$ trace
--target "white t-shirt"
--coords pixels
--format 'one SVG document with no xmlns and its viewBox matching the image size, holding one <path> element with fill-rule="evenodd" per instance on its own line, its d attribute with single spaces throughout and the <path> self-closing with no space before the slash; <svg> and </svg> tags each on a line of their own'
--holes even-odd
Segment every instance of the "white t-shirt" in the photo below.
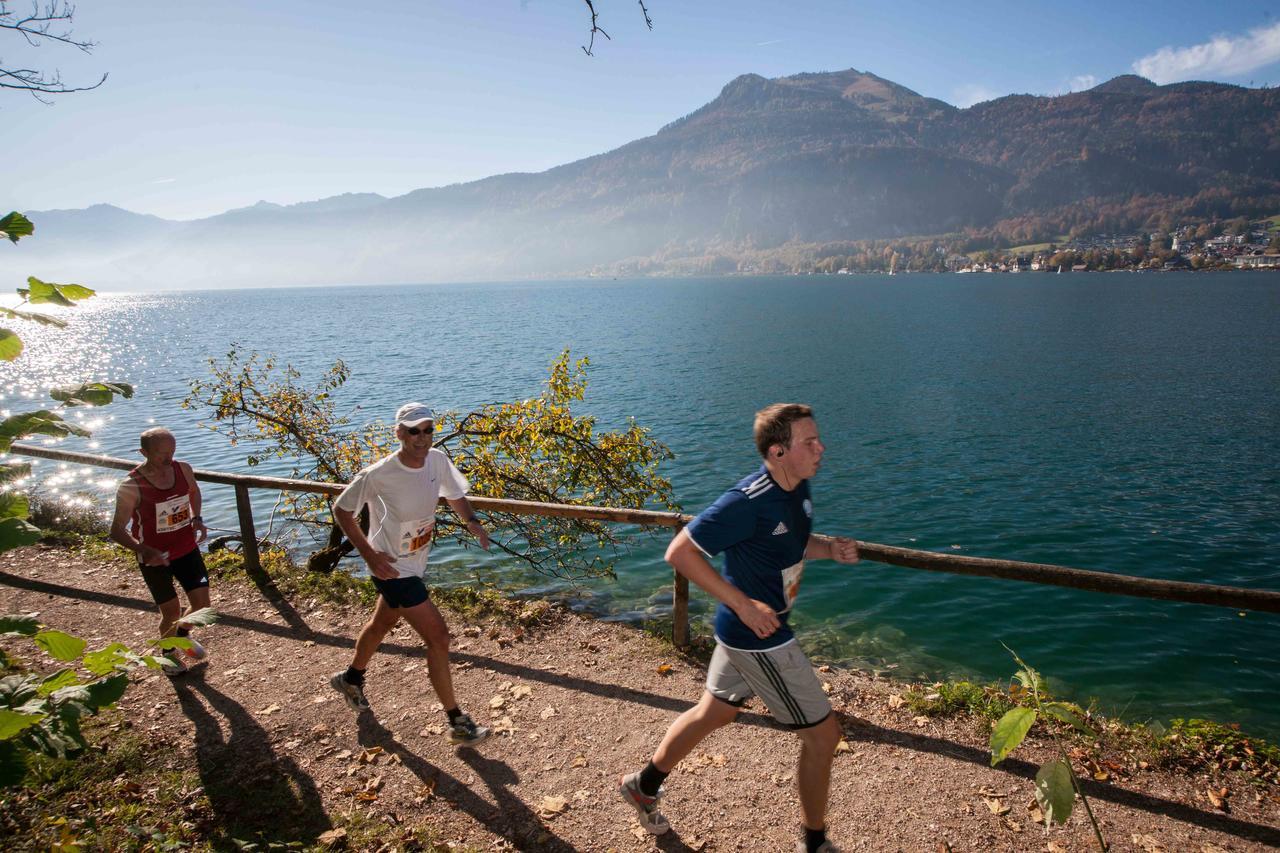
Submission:
<svg viewBox="0 0 1280 853">
<path fill-rule="evenodd" d="M 469 487 L 466 480 L 442 451 L 432 447 L 422 468 L 409 468 L 394 453 L 360 471 L 338 498 L 334 505 L 348 512 L 357 513 L 367 504 L 370 509 L 369 541 L 375 550 L 391 554 L 400 577 L 422 576 L 426 569 L 439 497 L 457 499 L 465 496 Z"/>
</svg>

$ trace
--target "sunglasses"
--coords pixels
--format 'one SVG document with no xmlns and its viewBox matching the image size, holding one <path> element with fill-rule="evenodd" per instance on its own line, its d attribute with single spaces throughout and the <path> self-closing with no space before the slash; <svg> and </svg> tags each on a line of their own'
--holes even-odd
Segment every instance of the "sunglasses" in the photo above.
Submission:
<svg viewBox="0 0 1280 853">
<path fill-rule="evenodd" d="M 407 433 L 412 436 L 416 436 L 422 434 L 431 434 L 434 430 L 434 426 L 414 427 L 407 427 L 403 427 Z"/>
</svg>

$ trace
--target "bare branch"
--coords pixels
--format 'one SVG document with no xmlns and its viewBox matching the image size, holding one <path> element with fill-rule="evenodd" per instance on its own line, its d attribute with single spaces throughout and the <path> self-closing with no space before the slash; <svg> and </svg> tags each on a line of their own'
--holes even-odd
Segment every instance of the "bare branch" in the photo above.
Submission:
<svg viewBox="0 0 1280 853">
<path fill-rule="evenodd" d="M 590 38 L 589 45 L 582 47 L 587 56 L 593 56 L 594 37 L 597 32 L 603 35 L 608 41 L 612 38 L 602 29 L 598 25 L 598 14 L 595 9 L 593 4 L 593 0 L 584 0 L 590 12 L 591 22 Z"/>
<path fill-rule="evenodd" d="M 65 0 L 32 0 L 30 14 L 19 16 L 12 11 L 8 0 L 0 0 L 0 31 L 7 31 L 19 35 L 32 47 L 40 47 L 46 41 L 69 46 L 90 54 L 97 42 L 74 38 L 71 26 L 76 8 Z M 83 86 L 71 86 L 63 83 L 59 71 L 49 72 L 26 68 L 12 69 L 0 68 L 0 88 L 27 91 L 43 103 L 51 103 L 44 95 L 57 95 L 96 89 L 106 81 L 108 75 L 104 73 L 95 84 Z"/>
<path fill-rule="evenodd" d="M 643 0 L 638 0 L 638 3 L 642 11 L 647 28 L 652 32 L 653 24 Z"/>
</svg>

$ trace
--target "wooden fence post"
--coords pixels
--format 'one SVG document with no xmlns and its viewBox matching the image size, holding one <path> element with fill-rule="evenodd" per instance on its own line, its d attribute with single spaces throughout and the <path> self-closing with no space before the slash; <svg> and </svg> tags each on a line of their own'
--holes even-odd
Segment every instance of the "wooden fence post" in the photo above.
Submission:
<svg viewBox="0 0 1280 853">
<path fill-rule="evenodd" d="M 235 485 L 236 502 L 242 543 L 242 554 L 246 571 L 252 576 L 261 573 L 261 565 L 248 489 L 246 485 Z"/>
<path fill-rule="evenodd" d="M 686 648 L 689 644 L 689 635 L 690 631 L 688 614 L 689 600 L 689 582 L 687 578 L 676 571 L 674 581 L 673 618 L 672 641 L 675 648 Z"/>
</svg>

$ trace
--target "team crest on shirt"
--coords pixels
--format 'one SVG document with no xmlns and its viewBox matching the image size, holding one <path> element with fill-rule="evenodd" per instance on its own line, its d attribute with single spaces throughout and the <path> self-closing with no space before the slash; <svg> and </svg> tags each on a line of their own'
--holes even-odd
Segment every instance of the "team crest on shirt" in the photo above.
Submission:
<svg viewBox="0 0 1280 853">
<path fill-rule="evenodd" d="M 802 503 L 802 507 L 807 517 L 812 518 L 812 503 L 810 499 L 806 498 Z"/>
</svg>

